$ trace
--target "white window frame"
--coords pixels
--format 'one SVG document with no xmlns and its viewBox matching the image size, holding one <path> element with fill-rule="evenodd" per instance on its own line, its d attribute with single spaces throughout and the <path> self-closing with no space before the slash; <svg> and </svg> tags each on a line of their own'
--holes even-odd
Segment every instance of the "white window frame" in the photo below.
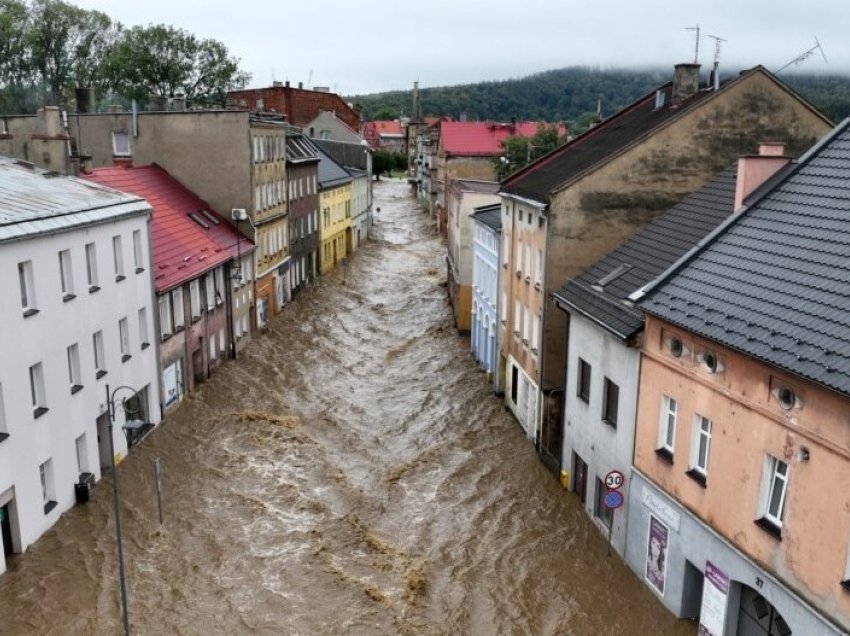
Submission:
<svg viewBox="0 0 850 636">
<path fill-rule="evenodd" d="M 761 505 L 762 517 L 781 530 L 785 514 L 785 507 L 789 478 L 790 467 L 787 463 L 769 454 L 765 455 Z M 771 505 L 778 483 L 782 489 L 779 497 L 778 514 L 773 513 Z M 784 469 L 781 473 L 780 468 Z"/>
<path fill-rule="evenodd" d="M 0 436 L 8 434 L 6 414 L 4 399 L 3 388 L 2 382 L 0 382 Z"/>
<path fill-rule="evenodd" d="M 122 358 L 122 362 L 125 362 L 131 358 L 128 321 L 127 317 L 119 318 L 119 335 L 120 349 Z"/>
<path fill-rule="evenodd" d="M 131 142 L 129 132 L 120 130 L 116 131 L 112 131 L 112 140 L 113 156 L 125 157 L 133 155 L 132 154 Z"/>
<path fill-rule="evenodd" d="M 99 288 L 98 268 L 97 259 L 97 251 L 95 243 L 89 243 L 85 245 L 86 260 L 87 280 L 89 288 L 89 292 L 96 292 Z"/>
<path fill-rule="evenodd" d="M 664 394 L 662 396 L 659 421 L 658 448 L 666 451 L 672 456 L 674 452 L 678 413 L 678 400 L 668 395 Z"/>
<path fill-rule="evenodd" d="M 70 300 L 75 297 L 74 293 L 73 274 L 71 256 L 71 252 L 69 248 L 58 252 L 60 271 L 61 290 L 63 295 L 63 300 Z"/>
<path fill-rule="evenodd" d="M 201 304 L 199 280 L 197 278 L 190 281 L 189 285 L 190 297 L 190 311 L 191 321 L 193 322 L 200 318 L 202 309 Z"/>
<path fill-rule="evenodd" d="M 49 504 L 55 504 L 56 500 L 52 460 L 49 458 L 39 466 L 39 472 L 45 515 L 54 508 Z"/>
<path fill-rule="evenodd" d="M 88 467 L 88 451 L 86 441 L 86 434 L 84 433 L 75 439 L 75 449 L 78 472 L 81 474 L 85 472 L 89 472 Z"/>
<path fill-rule="evenodd" d="M 176 332 L 183 329 L 185 325 L 184 294 L 184 290 L 182 286 L 174 289 L 170 292 L 171 298 L 169 304 L 169 308 L 172 313 L 172 322 L 174 331 Z"/>
<path fill-rule="evenodd" d="M 103 334 L 103 330 L 99 330 L 92 335 L 93 350 L 94 364 L 96 372 L 96 378 L 100 379 L 107 373 L 106 369 L 104 343 Z"/>
<path fill-rule="evenodd" d="M 514 321 L 513 330 L 514 334 L 518 336 L 520 333 L 521 324 L 522 308 L 520 301 L 515 299 L 514 317 Z"/>
<path fill-rule="evenodd" d="M 144 271 L 144 256 L 142 246 L 141 230 L 134 230 L 132 234 L 133 240 L 135 272 L 138 274 Z"/>
<path fill-rule="evenodd" d="M 216 306 L 224 303 L 224 294 L 226 293 L 224 283 L 224 267 L 217 267 L 214 273 L 215 301 Z"/>
<path fill-rule="evenodd" d="M 147 317 L 146 307 L 141 307 L 138 311 L 138 330 L 141 348 L 144 349 L 150 344 Z"/>
<path fill-rule="evenodd" d="M 69 383 L 71 394 L 75 393 L 82 388 L 82 382 L 79 349 L 78 343 L 74 343 L 67 347 L 67 356 Z"/>
<path fill-rule="evenodd" d="M 31 393 L 32 404 L 35 418 L 48 411 L 44 378 L 43 364 L 40 362 L 29 367 L 29 374 Z"/>
<path fill-rule="evenodd" d="M 159 296 L 158 303 L 160 318 L 160 324 L 161 340 L 164 340 L 173 334 L 173 327 L 171 305 L 171 292 L 166 292 Z"/>
<path fill-rule="evenodd" d="M 216 305 L 215 300 L 215 289 L 214 272 L 209 272 L 204 276 L 205 282 L 206 305 L 207 311 L 213 311 Z"/>
<path fill-rule="evenodd" d="M 32 260 L 18 262 L 18 269 L 22 309 L 25 316 L 33 315 L 38 312 L 36 299 L 33 266 Z"/>
<path fill-rule="evenodd" d="M 114 263 L 114 267 L 116 282 L 119 282 L 125 279 L 124 269 L 123 248 L 123 241 L 121 235 L 116 235 L 112 237 Z"/>
<path fill-rule="evenodd" d="M 708 418 L 698 413 L 694 415 L 693 433 L 691 447 L 690 468 L 705 477 L 707 476 L 707 472 L 710 455 L 710 446 L 713 422 Z M 704 441 L 705 450 L 704 461 L 701 457 L 702 445 Z"/>
</svg>

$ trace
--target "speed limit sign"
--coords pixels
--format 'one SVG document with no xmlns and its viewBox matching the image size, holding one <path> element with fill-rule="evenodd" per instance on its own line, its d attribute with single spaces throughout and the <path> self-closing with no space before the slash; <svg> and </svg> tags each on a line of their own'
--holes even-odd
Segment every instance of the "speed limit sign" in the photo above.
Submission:
<svg viewBox="0 0 850 636">
<path fill-rule="evenodd" d="M 612 470 L 606 474 L 605 479 L 605 484 L 608 490 L 614 490 L 618 489 L 623 485 L 624 481 L 624 476 L 621 472 L 616 470 Z"/>
</svg>

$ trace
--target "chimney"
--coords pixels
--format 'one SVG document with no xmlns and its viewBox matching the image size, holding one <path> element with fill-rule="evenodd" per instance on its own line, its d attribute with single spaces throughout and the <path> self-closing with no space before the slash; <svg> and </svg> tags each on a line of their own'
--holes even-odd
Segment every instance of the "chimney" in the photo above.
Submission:
<svg viewBox="0 0 850 636">
<path fill-rule="evenodd" d="M 759 146 L 759 155 L 742 156 L 738 161 L 734 210 L 736 212 L 742 207 L 744 199 L 765 182 L 778 171 L 790 162 L 790 157 L 786 156 L 784 142 L 762 142 Z"/>
<path fill-rule="evenodd" d="M 677 105 L 698 92 L 699 88 L 699 79 L 700 65 L 692 63 L 675 64 L 674 73 L 672 99 L 672 104 Z"/>
<path fill-rule="evenodd" d="M 94 112 L 94 92 L 92 88 L 88 87 L 76 87 L 75 92 L 76 107 L 78 113 L 87 113 Z"/>
<path fill-rule="evenodd" d="M 159 95 L 151 95 L 150 100 L 150 109 L 153 111 L 166 111 L 166 97 Z"/>
<path fill-rule="evenodd" d="M 412 121 L 417 122 L 422 120 L 420 99 L 419 90 L 419 82 L 415 80 L 413 88 Z"/>
<path fill-rule="evenodd" d="M 286 89 L 287 88 L 290 88 L 290 81 L 288 80 L 286 80 L 284 85 Z"/>
<path fill-rule="evenodd" d="M 303 89 L 303 82 L 299 82 L 298 85 L 298 89 Z"/>
<path fill-rule="evenodd" d="M 278 88 L 283 87 L 283 82 L 279 81 L 273 81 L 272 86 L 274 88 Z"/>
</svg>

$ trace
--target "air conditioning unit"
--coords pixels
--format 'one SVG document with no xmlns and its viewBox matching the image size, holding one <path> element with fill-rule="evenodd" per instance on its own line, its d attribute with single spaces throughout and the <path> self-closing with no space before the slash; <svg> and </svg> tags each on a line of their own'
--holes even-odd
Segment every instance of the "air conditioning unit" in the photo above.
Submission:
<svg viewBox="0 0 850 636">
<path fill-rule="evenodd" d="M 242 208 L 233 208 L 231 212 L 233 221 L 244 221 L 248 218 L 246 209 Z"/>
</svg>

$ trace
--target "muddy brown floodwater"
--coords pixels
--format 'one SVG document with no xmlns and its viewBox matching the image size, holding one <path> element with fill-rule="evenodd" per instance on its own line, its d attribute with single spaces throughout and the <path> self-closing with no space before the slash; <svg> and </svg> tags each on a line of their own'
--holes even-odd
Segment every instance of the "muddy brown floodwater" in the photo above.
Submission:
<svg viewBox="0 0 850 636">
<path fill-rule="evenodd" d="M 335 271 L 304 292 L 235 361 L 225 365 L 119 466 L 131 629 L 134 634 L 578 634 L 695 634 L 694 624 L 675 620 L 616 556 L 606 557 L 606 543 L 576 502 L 540 464 L 533 449 L 472 362 L 467 341 L 455 334 L 446 299 L 444 249 L 427 214 L 421 212 L 399 180 L 375 184 L 375 205 L 380 207 L 374 240 L 349 259 L 347 271 Z M 0 634 L 119 634 L 121 627 L 109 477 L 95 487 L 92 502 L 69 511 L 0 578 Z M 158 527 L 151 465 L 161 457 L 164 476 L 164 527 Z"/>
</svg>

